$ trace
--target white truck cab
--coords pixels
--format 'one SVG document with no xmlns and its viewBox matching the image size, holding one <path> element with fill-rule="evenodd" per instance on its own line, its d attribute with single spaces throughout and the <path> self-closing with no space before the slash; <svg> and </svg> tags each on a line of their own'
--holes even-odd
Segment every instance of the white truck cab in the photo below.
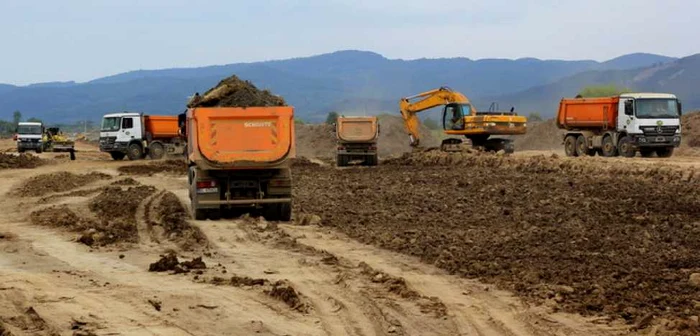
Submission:
<svg viewBox="0 0 700 336">
<path fill-rule="evenodd" d="M 126 112 L 122 113 L 116 113 L 104 115 L 102 121 L 100 132 L 100 150 L 104 152 L 109 152 L 113 159 L 120 160 L 127 156 L 132 160 L 140 159 L 143 155 L 144 128 L 142 120 L 142 114 L 133 112 Z"/>
<path fill-rule="evenodd" d="M 635 146 L 640 148 L 644 156 L 652 150 L 656 150 L 662 156 L 670 155 L 675 147 L 679 146 L 681 142 L 681 117 L 682 111 L 681 104 L 675 95 L 664 93 L 629 93 L 620 95 L 618 110 L 617 131 L 627 135 Z"/>
<path fill-rule="evenodd" d="M 27 150 L 33 150 L 40 154 L 43 150 L 44 142 L 43 141 L 44 127 L 42 123 L 38 122 L 19 122 L 17 128 L 17 148 L 20 153 L 24 152 Z"/>
</svg>

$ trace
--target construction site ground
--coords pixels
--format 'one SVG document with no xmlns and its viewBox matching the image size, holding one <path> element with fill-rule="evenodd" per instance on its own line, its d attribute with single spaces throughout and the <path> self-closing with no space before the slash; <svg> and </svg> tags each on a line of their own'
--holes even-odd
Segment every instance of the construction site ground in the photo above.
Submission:
<svg viewBox="0 0 700 336">
<path fill-rule="evenodd" d="M 65 153 L 43 153 L 35 168 L 0 168 L 0 335 L 630 335 L 697 334 L 700 303 L 700 279 L 692 279 L 700 270 L 700 175 L 695 175 L 700 159 L 688 155 L 669 158 L 566 158 L 557 150 L 520 152 L 508 157 L 475 153 L 447 156 L 435 152 L 388 158 L 379 167 L 336 168 L 325 159 L 297 160 L 294 166 L 294 221 L 281 224 L 247 216 L 216 221 L 192 221 L 187 214 L 188 199 L 186 177 L 176 161 L 115 162 L 88 144 L 77 144 L 77 160 L 71 161 Z M 2 139 L 0 150 L 12 151 L 13 142 Z"/>
</svg>

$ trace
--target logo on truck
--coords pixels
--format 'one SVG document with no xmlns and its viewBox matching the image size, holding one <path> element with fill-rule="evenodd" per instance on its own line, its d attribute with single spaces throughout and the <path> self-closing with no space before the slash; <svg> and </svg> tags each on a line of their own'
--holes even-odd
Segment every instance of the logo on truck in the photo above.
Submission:
<svg viewBox="0 0 700 336">
<path fill-rule="evenodd" d="M 250 128 L 271 127 L 273 126 L 272 123 L 273 122 L 245 122 L 243 127 Z"/>
</svg>

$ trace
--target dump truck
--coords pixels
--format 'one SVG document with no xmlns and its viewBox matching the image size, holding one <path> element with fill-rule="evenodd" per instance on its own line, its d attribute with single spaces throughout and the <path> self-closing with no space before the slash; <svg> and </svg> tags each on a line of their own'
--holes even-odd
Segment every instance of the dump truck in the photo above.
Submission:
<svg viewBox="0 0 700 336">
<path fill-rule="evenodd" d="M 372 166 L 376 166 L 378 163 L 377 142 L 380 130 L 377 117 L 349 117 L 343 116 L 337 118 L 334 131 L 337 138 L 337 166 L 341 167 L 346 166 L 353 160 L 362 160 L 364 165 Z"/>
<path fill-rule="evenodd" d="M 634 157 L 638 151 L 644 157 L 649 157 L 655 154 L 659 157 L 670 157 L 675 149 L 681 142 L 681 123 L 680 119 L 682 112 L 681 103 L 675 95 L 663 93 L 628 93 L 617 96 L 594 98 L 565 98 L 561 100 L 557 118 L 557 127 L 566 131 L 563 138 L 566 156 L 586 156 L 598 154 L 605 157 L 621 156 L 626 157 Z"/>
<path fill-rule="evenodd" d="M 44 131 L 44 125 L 40 122 L 19 122 L 16 131 L 16 140 L 18 152 L 22 153 L 28 150 L 33 150 L 37 153 L 43 152 L 44 146 L 44 141 L 43 137 Z"/>
<path fill-rule="evenodd" d="M 189 193 L 192 214 L 195 219 L 218 219 L 224 210 L 259 210 L 266 219 L 287 221 L 291 219 L 292 207 L 292 180 L 289 160 L 295 157 L 294 108 L 287 106 L 274 107 L 200 107 L 188 108 L 185 114 L 185 126 L 183 131 L 187 145 L 186 159 L 188 170 Z"/>
<path fill-rule="evenodd" d="M 125 156 L 132 160 L 139 160 L 148 156 L 152 159 L 161 159 L 167 154 L 184 154 L 184 139 L 179 135 L 178 116 L 145 115 L 141 113 L 130 112 L 105 114 L 102 120 L 99 143 L 100 151 L 109 153 L 114 160 L 122 160 Z"/>
</svg>

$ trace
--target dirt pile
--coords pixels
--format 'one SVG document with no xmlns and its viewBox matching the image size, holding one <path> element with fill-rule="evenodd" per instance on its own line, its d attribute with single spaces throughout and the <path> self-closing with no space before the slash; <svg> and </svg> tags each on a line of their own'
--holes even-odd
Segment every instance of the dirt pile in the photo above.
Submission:
<svg viewBox="0 0 700 336">
<path fill-rule="evenodd" d="M 189 261 L 180 262 L 175 254 L 176 253 L 169 253 L 162 255 L 159 260 L 149 265 L 149 272 L 163 272 L 172 271 L 176 274 L 183 273 L 187 273 L 191 270 L 199 270 L 207 268 L 206 264 L 202 261 L 202 257 L 198 257 L 193 259 Z"/>
<path fill-rule="evenodd" d="M 187 168 L 186 163 L 182 160 L 174 160 L 163 160 L 151 162 L 147 164 L 142 164 L 123 166 L 116 169 L 122 174 L 151 176 L 158 173 L 165 173 L 181 175 L 187 175 Z"/>
<path fill-rule="evenodd" d="M 13 194 L 24 197 L 31 197 L 42 196 L 53 193 L 63 192 L 82 187 L 100 180 L 110 180 L 111 176 L 103 173 L 93 172 L 86 174 L 75 174 L 67 172 L 59 172 L 35 176 L 24 182 L 24 184 L 14 191 Z"/>
<path fill-rule="evenodd" d="M 464 156 L 462 164 L 424 164 L 419 159 L 408 165 L 396 164 L 380 165 L 370 175 L 361 169 L 338 170 L 322 166 L 302 166 L 294 168 L 296 191 L 294 207 L 296 215 L 315 214 L 323 218 L 321 225 L 331 226 L 363 242 L 418 257 L 452 273 L 497 284 L 537 303 L 545 303 L 566 311 L 592 315 L 610 315 L 636 323 L 649 314 L 689 324 L 691 316 L 697 315 L 696 302 L 700 289 L 689 283 L 691 273 L 700 273 L 700 181 L 686 173 L 658 167 L 624 169 L 607 161 L 589 160 L 565 160 L 544 157 L 520 158 L 484 155 Z"/>
<path fill-rule="evenodd" d="M 16 155 L 7 153 L 0 153 L 0 169 L 33 168 L 46 164 L 46 161 L 36 156 L 30 154 L 24 153 Z"/>
<path fill-rule="evenodd" d="M 322 158 L 331 158 L 335 159 L 336 151 L 336 140 L 332 125 L 325 124 L 304 124 L 300 125 L 295 125 L 295 130 L 297 149 L 297 157 Z"/>
<path fill-rule="evenodd" d="M 196 247 L 206 246 L 208 241 L 206 237 L 199 228 L 189 224 L 190 215 L 175 194 L 166 191 L 154 204 L 153 209 L 148 208 L 148 213 L 152 212 L 155 219 L 148 224 L 162 227 L 165 237 L 172 241 L 178 242 L 181 247 L 186 250 L 190 250 Z"/>
<path fill-rule="evenodd" d="M 257 288 L 269 296 L 283 302 L 292 309 L 304 313 L 308 313 L 312 307 L 304 301 L 300 293 L 287 281 L 281 280 L 273 282 L 267 279 L 255 278 L 234 275 L 228 280 L 217 277 L 214 278 L 209 282 L 215 285 L 228 285 L 236 287 L 253 287 Z"/>
<path fill-rule="evenodd" d="M 202 96 L 197 95 L 188 103 L 188 107 L 250 107 L 285 106 L 286 104 L 283 98 L 273 95 L 269 90 L 260 90 L 249 81 L 244 81 L 234 75 L 221 81 L 213 88 L 209 90 Z"/>
<path fill-rule="evenodd" d="M 379 116 L 380 133 L 378 143 L 378 148 L 380 157 L 386 157 L 403 154 L 411 151 L 410 140 L 404 126 L 403 120 L 400 116 L 384 115 Z M 421 147 L 430 147 L 439 146 L 440 142 L 433 134 L 431 130 L 421 124 L 420 131 L 422 137 L 420 143 Z"/>
<path fill-rule="evenodd" d="M 549 119 L 549 120 L 537 122 L 528 122 L 527 134 L 512 137 L 516 151 L 539 150 L 563 150 L 563 145 L 562 143 L 564 131 L 559 129 L 556 125 L 555 119 Z"/>
<path fill-rule="evenodd" d="M 682 130 L 682 141 L 681 145 L 678 149 L 677 153 L 681 155 L 689 155 L 696 156 L 700 155 L 700 110 L 695 112 L 689 113 L 682 116 L 681 124 Z"/>
<path fill-rule="evenodd" d="M 113 182 L 112 185 L 119 186 L 133 186 L 140 185 L 140 183 L 132 178 L 130 177 L 129 177 Z"/>
</svg>

